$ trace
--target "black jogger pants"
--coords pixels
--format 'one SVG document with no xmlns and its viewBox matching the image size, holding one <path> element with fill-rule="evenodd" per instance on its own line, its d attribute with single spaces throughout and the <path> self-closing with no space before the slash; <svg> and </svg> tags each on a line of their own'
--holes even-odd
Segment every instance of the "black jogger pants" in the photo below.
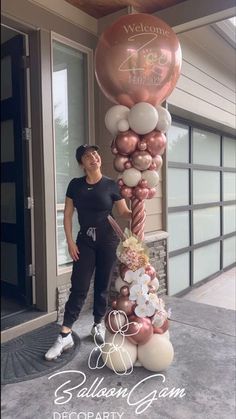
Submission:
<svg viewBox="0 0 236 419">
<path fill-rule="evenodd" d="M 65 306 L 63 325 L 71 328 L 73 324 L 78 318 L 87 295 L 94 270 L 95 270 L 94 287 L 94 298 L 93 313 L 95 323 L 99 323 L 105 314 L 107 309 L 108 299 L 108 295 L 111 281 L 113 268 L 116 261 L 116 249 L 119 241 L 111 228 L 107 228 L 96 229 L 92 227 L 83 232 L 79 232 L 76 242 L 79 249 L 79 260 L 73 262 L 73 269 L 71 279 L 71 285 L 69 298 Z"/>
</svg>

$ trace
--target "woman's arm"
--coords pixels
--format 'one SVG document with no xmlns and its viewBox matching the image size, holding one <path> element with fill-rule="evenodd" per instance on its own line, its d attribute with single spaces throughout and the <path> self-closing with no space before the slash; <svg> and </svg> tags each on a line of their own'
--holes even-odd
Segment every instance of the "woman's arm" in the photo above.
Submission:
<svg viewBox="0 0 236 419">
<path fill-rule="evenodd" d="M 122 199 L 117 201 L 116 200 L 115 205 L 119 215 L 120 216 L 129 220 L 131 219 L 132 213 L 132 212 L 128 207 L 126 203 L 125 199 Z"/>
<path fill-rule="evenodd" d="M 65 203 L 64 216 L 64 227 L 66 238 L 68 245 L 68 247 L 69 253 L 73 260 L 75 261 L 79 259 L 79 250 L 76 244 L 73 239 L 72 232 L 72 219 L 74 211 L 74 207 L 72 198 L 66 197 Z"/>
</svg>

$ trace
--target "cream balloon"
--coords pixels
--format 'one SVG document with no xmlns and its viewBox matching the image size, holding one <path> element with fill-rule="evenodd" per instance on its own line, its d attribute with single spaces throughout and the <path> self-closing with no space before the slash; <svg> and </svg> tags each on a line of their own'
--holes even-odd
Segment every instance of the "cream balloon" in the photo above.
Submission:
<svg viewBox="0 0 236 419">
<path fill-rule="evenodd" d="M 118 131 L 123 132 L 128 131 L 129 129 L 129 124 L 127 120 L 125 119 L 121 119 L 117 124 Z"/>
<path fill-rule="evenodd" d="M 114 136 L 116 136 L 118 132 L 119 131 L 117 126 L 119 121 L 125 119 L 127 120 L 128 114 L 131 110 L 127 107 L 122 105 L 116 105 L 112 107 L 106 112 L 105 119 L 105 125 L 109 132 Z"/>
<path fill-rule="evenodd" d="M 156 187 L 159 182 L 159 176 L 157 172 L 153 170 L 145 170 L 147 171 L 143 171 L 141 175 L 142 179 L 146 180 L 149 188 L 153 188 Z"/>
<path fill-rule="evenodd" d="M 115 281 L 115 288 L 118 293 L 120 293 L 120 289 L 124 286 L 128 286 L 128 283 L 126 282 L 119 276 Z"/>
<path fill-rule="evenodd" d="M 128 121 L 131 128 L 134 131 L 138 134 L 146 134 L 155 129 L 156 126 L 158 121 L 158 113 L 155 107 L 148 103 L 144 102 L 140 102 L 133 106 L 130 111 L 128 115 Z"/>
<path fill-rule="evenodd" d="M 138 360 L 142 363 L 143 367 L 150 371 L 157 372 L 165 370 L 169 367 L 173 360 L 174 356 L 174 351 L 173 347 L 171 343 L 167 338 L 162 336 L 158 334 L 154 334 L 148 342 L 142 345 L 138 345 Z"/>
<path fill-rule="evenodd" d="M 137 186 L 142 176 L 140 171 L 134 168 L 129 168 L 131 169 L 127 169 L 123 172 L 122 179 L 124 181 L 125 185 L 129 187 L 133 187 Z"/>
<path fill-rule="evenodd" d="M 172 119 L 170 114 L 166 109 L 161 106 L 156 106 L 156 109 L 158 113 L 158 122 L 156 126 L 156 130 L 166 133 L 171 125 Z"/>
<path fill-rule="evenodd" d="M 107 367 L 115 372 L 125 372 L 132 368 L 137 359 L 137 346 L 129 341 L 127 338 L 119 334 L 113 335 L 106 331 L 105 338 L 105 344 L 102 348 L 102 358 L 104 362 Z"/>
<path fill-rule="evenodd" d="M 161 336 L 169 340 L 170 340 L 170 334 L 168 329 L 165 333 L 161 334 Z"/>
</svg>

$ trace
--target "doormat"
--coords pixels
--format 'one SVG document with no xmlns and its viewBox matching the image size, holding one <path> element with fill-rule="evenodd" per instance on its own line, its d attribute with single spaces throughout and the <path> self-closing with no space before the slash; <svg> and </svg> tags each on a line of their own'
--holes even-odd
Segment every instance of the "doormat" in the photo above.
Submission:
<svg viewBox="0 0 236 419">
<path fill-rule="evenodd" d="M 72 333 L 75 345 L 70 349 L 62 353 L 62 355 L 55 360 L 51 361 L 46 361 L 44 356 L 48 349 L 52 346 L 60 331 L 60 326 L 56 323 L 52 323 L 50 324 L 15 338 L 1 345 L 1 383 L 2 385 L 14 383 L 32 379 L 46 375 L 61 368 L 72 360 L 78 351 L 80 346 L 80 341 L 79 337 L 76 333 Z"/>
</svg>

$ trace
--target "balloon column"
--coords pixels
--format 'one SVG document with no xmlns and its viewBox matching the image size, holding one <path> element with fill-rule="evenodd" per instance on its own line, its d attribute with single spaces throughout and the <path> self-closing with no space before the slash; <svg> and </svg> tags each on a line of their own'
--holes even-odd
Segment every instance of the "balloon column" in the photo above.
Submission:
<svg viewBox="0 0 236 419">
<path fill-rule="evenodd" d="M 119 173 L 118 183 L 123 197 L 131 200 L 132 219 L 131 224 L 131 231 L 127 230 L 123 233 L 111 217 L 110 221 L 121 240 L 117 250 L 117 255 L 120 262 L 120 276 L 116 281 L 116 286 L 119 296 L 113 303 L 113 310 L 106 316 L 107 340 L 112 344 L 112 334 L 119 334 L 126 349 L 133 356 L 125 358 L 133 365 L 136 357 L 143 366 L 152 371 L 157 371 L 167 368 L 173 360 L 173 348 L 168 338 L 168 314 L 165 309 L 163 300 L 156 295 L 159 284 L 155 270 L 149 263 L 148 250 L 143 242 L 146 213 L 144 201 L 154 197 L 159 180 L 158 170 L 162 167 L 162 156 L 166 147 L 167 140 L 165 135 L 171 124 L 171 114 L 160 105 L 172 92 L 180 75 L 181 63 L 181 48 L 177 37 L 171 28 L 159 18 L 146 14 L 130 14 L 120 18 L 104 32 L 99 40 L 95 55 L 95 68 L 98 84 L 105 95 L 116 104 L 107 111 L 105 118 L 105 125 L 113 137 L 111 148 L 114 158 L 113 166 Z M 115 349 L 109 356 L 110 361 L 105 364 L 114 370 L 125 371 L 126 367 Z"/>
</svg>

